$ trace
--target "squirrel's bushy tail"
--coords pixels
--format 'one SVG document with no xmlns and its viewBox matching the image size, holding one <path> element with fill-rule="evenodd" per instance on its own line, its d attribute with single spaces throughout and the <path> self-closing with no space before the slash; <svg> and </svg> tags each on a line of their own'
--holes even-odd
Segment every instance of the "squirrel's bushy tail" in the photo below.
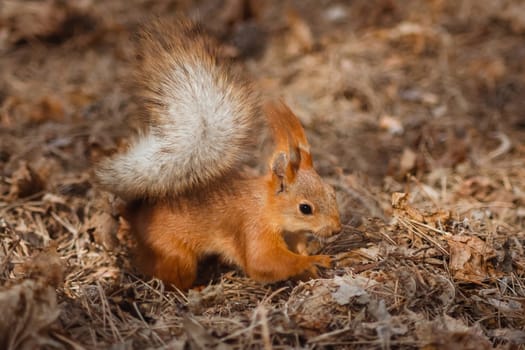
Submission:
<svg viewBox="0 0 525 350">
<path fill-rule="evenodd" d="M 228 66 L 218 60 L 216 52 L 217 48 L 213 41 L 202 33 L 194 23 L 180 21 L 171 23 L 158 21 L 142 31 L 140 38 L 141 52 L 136 78 L 140 99 L 145 111 L 145 131 L 135 139 L 126 152 L 104 161 L 99 166 L 96 173 L 102 186 L 125 199 L 160 198 L 178 194 L 202 187 L 238 169 L 241 161 L 249 150 L 259 131 L 260 116 L 258 99 L 247 84 L 235 79 Z"/>
</svg>

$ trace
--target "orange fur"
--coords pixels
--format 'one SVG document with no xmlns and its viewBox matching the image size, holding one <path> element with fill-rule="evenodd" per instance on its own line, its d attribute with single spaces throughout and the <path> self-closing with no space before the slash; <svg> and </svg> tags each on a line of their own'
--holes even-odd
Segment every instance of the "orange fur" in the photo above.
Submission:
<svg viewBox="0 0 525 350">
<path fill-rule="evenodd" d="M 131 209 L 128 215 L 132 230 L 139 243 L 139 261 L 138 266 L 145 274 L 157 277 L 182 289 L 190 288 L 196 277 L 197 263 L 201 258 L 209 254 L 219 254 L 224 261 L 237 265 L 245 271 L 252 279 L 263 282 L 273 282 L 297 276 L 305 278 L 317 277 L 317 266 L 330 267 L 330 257 L 321 255 L 307 256 L 304 250 L 295 253 L 289 250 L 285 241 L 282 228 L 285 224 L 280 212 L 283 205 L 280 198 L 275 200 L 275 184 L 267 177 L 251 179 L 238 179 L 231 183 L 224 184 L 229 189 L 209 192 L 207 198 L 180 198 L 151 205 L 145 201 L 137 208 Z M 334 215 L 332 225 L 325 235 L 329 235 L 340 230 L 338 215 Z M 296 238 L 294 245 L 305 244 L 301 238 Z M 323 226 L 324 222 L 319 222 L 318 226 Z"/>
</svg>

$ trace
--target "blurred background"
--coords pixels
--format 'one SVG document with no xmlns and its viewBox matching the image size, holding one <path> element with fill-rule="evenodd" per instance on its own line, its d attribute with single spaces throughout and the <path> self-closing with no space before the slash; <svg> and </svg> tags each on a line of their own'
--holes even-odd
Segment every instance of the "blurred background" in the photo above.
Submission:
<svg viewBox="0 0 525 350">
<path fill-rule="evenodd" d="M 380 181 L 386 175 L 402 178 L 408 171 L 418 174 L 430 171 L 435 167 L 453 167 L 464 162 L 481 162 L 504 141 L 522 140 L 525 126 L 524 59 L 525 5 L 520 1 L 373 0 L 335 1 L 210 0 L 192 1 L 148 1 L 46 0 L 36 1 L 4 0 L 0 6 L 0 122 L 3 130 L 25 137 L 34 132 L 28 143 L 45 144 L 55 155 L 52 162 L 67 160 L 68 165 L 82 167 L 98 156 L 93 152 L 105 152 L 120 135 L 122 120 L 133 114 L 133 103 L 123 83 L 128 74 L 135 50 L 131 38 L 140 23 L 156 15 L 197 17 L 224 45 L 226 54 L 243 64 L 242 68 L 270 95 L 283 96 L 300 116 L 309 129 L 320 168 L 327 172 L 339 167 L 346 171 L 366 173 L 369 178 Z M 8 166 L 12 157 L 30 145 L 19 145 L 20 137 L 10 141 L 2 137 L 2 166 Z"/>
</svg>

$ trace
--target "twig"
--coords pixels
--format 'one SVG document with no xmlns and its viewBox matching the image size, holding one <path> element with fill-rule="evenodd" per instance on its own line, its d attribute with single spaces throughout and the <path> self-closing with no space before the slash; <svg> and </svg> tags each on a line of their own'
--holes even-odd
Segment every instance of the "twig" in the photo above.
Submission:
<svg viewBox="0 0 525 350">
<path fill-rule="evenodd" d="M 437 249 L 441 251 L 444 255 L 449 256 L 449 255 L 448 251 L 444 248 L 436 241 L 410 222 L 403 218 L 399 217 L 398 218 L 399 222 L 403 223 L 406 227 L 412 229 L 415 234 L 419 237 L 433 244 Z"/>
</svg>

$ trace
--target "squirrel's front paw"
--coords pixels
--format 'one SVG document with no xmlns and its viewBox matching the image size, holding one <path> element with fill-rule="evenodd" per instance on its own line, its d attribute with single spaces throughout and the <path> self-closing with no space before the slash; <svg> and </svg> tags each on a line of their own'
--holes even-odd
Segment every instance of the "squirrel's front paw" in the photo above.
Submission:
<svg viewBox="0 0 525 350">
<path fill-rule="evenodd" d="M 311 261 L 312 259 L 312 264 L 323 267 L 328 268 L 330 268 L 332 263 L 332 260 L 330 256 L 326 255 L 313 255 L 315 256 L 310 256 Z"/>
<path fill-rule="evenodd" d="M 297 279 L 304 281 L 307 281 L 311 279 L 315 279 L 319 278 L 319 270 L 318 266 L 327 268 L 331 267 L 331 260 L 330 256 L 322 255 L 316 255 L 312 256 L 308 256 L 311 265 L 302 273 L 297 276 Z"/>
</svg>

